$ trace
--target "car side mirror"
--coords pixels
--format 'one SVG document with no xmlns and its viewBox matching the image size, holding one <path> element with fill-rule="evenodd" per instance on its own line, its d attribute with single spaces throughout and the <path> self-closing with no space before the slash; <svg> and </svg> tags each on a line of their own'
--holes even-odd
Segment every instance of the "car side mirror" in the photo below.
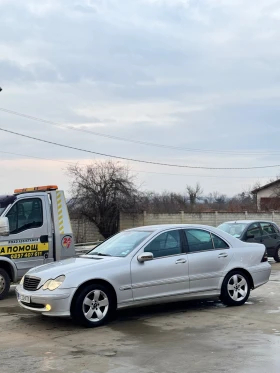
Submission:
<svg viewBox="0 0 280 373">
<path fill-rule="evenodd" d="M 252 234 L 247 234 L 246 237 L 248 239 L 253 239 L 256 237 Z"/>
<path fill-rule="evenodd" d="M 9 225 L 9 221 L 7 217 L 0 217 L 0 236 L 9 236 L 10 232 Z"/>
<path fill-rule="evenodd" d="M 140 254 L 137 258 L 140 263 L 142 263 L 146 261 L 149 261 L 154 259 L 153 253 L 149 252 L 145 252 L 141 254 Z"/>
</svg>

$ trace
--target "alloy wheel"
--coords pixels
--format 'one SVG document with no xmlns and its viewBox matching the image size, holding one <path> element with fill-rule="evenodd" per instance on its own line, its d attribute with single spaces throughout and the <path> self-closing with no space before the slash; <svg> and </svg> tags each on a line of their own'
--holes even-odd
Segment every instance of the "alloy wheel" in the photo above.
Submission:
<svg viewBox="0 0 280 373">
<path fill-rule="evenodd" d="M 107 296 L 103 291 L 97 289 L 89 292 L 84 299 L 82 307 L 83 309 L 84 316 L 91 322 L 98 322 L 102 320 L 106 315 L 108 311 L 109 307 L 109 300 Z"/>
<path fill-rule="evenodd" d="M 229 280 L 227 286 L 228 293 L 232 300 L 237 301 L 241 301 L 247 296 L 248 290 L 248 284 L 246 278 L 244 277 L 240 274 L 234 274 Z"/>
</svg>

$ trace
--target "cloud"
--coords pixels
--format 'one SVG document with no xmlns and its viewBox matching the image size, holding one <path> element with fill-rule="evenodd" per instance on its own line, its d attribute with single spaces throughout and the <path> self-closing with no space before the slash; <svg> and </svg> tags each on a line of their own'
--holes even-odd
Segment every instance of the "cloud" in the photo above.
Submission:
<svg viewBox="0 0 280 373">
<path fill-rule="evenodd" d="M 0 0 L 0 86 L 4 89 L 0 94 L 0 106 L 64 124 L 117 136 L 195 149 L 262 151 L 268 154 L 258 158 L 248 157 L 244 160 L 240 154 L 218 156 L 211 153 L 185 152 L 115 141 L 77 131 L 63 130 L 57 127 L 5 114 L 0 112 L 0 126 L 74 146 L 122 156 L 173 163 L 224 166 L 233 165 L 237 166 L 276 163 L 270 152 L 278 149 L 279 87 L 279 64 L 280 52 L 277 45 L 280 36 L 279 17 L 280 2 L 273 0 L 258 0 L 251 2 L 231 0 L 51 0 L 40 2 L 33 0 Z M 0 133 L 0 150 L 62 159 L 83 160 L 84 154 Z M 150 175 L 141 174 L 147 185 L 156 188 L 182 188 L 166 177 L 159 183 Z M 218 184 L 231 194 L 237 185 L 217 178 Z M 270 175 L 274 170 L 264 170 L 260 173 L 249 173 L 258 176 Z M 9 179 L 10 184 L 16 182 L 16 170 Z M 208 180 L 206 190 L 216 185 Z M 245 175 L 241 171 L 229 175 Z M 10 163 L 11 171 L 16 163 Z M 181 183 L 187 183 L 182 176 Z M 159 169 L 150 167 L 150 171 Z"/>
</svg>

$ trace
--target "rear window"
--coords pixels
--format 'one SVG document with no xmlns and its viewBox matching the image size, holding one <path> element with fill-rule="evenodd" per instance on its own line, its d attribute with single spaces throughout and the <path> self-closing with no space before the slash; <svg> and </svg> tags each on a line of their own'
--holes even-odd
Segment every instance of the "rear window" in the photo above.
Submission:
<svg viewBox="0 0 280 373">
<path fill-rule="evenodd" d="M 243 223 L 224 223 L 217 227 L 220 229 L 225 232 L 237 238 L 240 238 L 243 232 L 248 225 L 249 224 Z"/>
</svg>

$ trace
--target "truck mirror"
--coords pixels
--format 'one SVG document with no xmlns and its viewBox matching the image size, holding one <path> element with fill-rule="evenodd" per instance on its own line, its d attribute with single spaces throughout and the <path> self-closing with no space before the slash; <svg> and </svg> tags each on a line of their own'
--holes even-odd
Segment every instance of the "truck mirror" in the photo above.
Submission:
<svg viewBox="0 0 280 373">
<path fill-rule="evenodd" d="M 254 239 L 255 238 L 254 234 L 250 234 L 250 233 L 246 235 L 246 238 L 249 239 Z"/>
<path fill-rule="evenodd" d="M 0 236 L 9 236 L 10 232 L 9 227 L 9 221 L 7 217 L 0 217 Z"/>
</svg>

